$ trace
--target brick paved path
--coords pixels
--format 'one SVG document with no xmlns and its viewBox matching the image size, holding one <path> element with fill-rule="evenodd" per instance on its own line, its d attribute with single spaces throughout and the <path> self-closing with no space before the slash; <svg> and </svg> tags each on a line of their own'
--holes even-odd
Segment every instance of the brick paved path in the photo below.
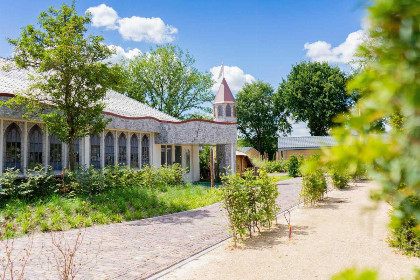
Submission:
<svg viewBox="0 0 420 280">
<path fill-rule="evenodd" d="M 228 238 L 227 220 L 218 203 L 205 207 L 189 211 L 153 218 L 129 222 L 87 228 L 84 234 L 84 240 L 78 255 L 88 260 L 88 264 L 84 266 L 78 275 L 78 279 L 143 279 L 169 267 L 191 256 Z M 25 279 L 58 279 L 51 244 L 51 234 L 38 234 L 34 237 L 32 253 L 25 271 Z M 298 201 L 301 181 L 299 177 L 279 182 L 278 186 L 280 193 L 278 202 L 283 210 L 294 206 Z M 71 230 L 63 233 L 66 241 L 72 245 L 78 230 Z M 30 240 L 26 237 L 15 239 L 15 246 L 17 252 Z"/>
</svg>

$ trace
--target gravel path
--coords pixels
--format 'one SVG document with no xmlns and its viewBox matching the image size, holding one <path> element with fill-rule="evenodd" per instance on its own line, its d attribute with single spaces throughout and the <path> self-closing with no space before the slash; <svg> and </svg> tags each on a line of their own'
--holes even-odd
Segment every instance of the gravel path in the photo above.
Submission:
<svg viewBox="0 0 420 280">
<path fill-rule="evenodd" d="M 162 280 L 223 279 L 306 279 L 328 279 L 336 273 L 350 267 L 365 268 L 372 268 L 379 271 L 379 279 L 414 279 L 413 271 L 416 266 L 420 267 L 420 258 L 405 256 L 389 247 L 386 242 L 389 221 L 388 212 L 390 207 L 385 203 L 380 203 L 375 211 L 368 211 L 366 207 L 371 207 L 372 203 L 369 199 L 369 191 L 377 186 L 371 183 L 361 183 L 349 190 L 330 192 L 326 201 L 313 208 L 300 207 L 291 212 L 291 219 L 293 231 L 292 239 L 288 240 L 288 228 L 283 218 L 279 220 L 279 225 L 273 230 L 252 238 L 239 248 L 233 248 L 232 243 L 229 242 L 175 270 L 161 278 Z"/>
<path fill-rule="evenodd" d="M 144 279 L 226 239 L 230 236 L 227 229 L 227 222 L 219 203 L 189 211 L 159 217 L 129 222 L 87 228 L 84 232 L 84 239 L 81 247 L 78 251 L 80 257 L 79 260 L 83 262 L 87 261 L 78 274 L 78 279 Z M 51 242 L 51 234 L 46 233 L 35 235 L 30 259 L 26 268 L 25 279 L 57 279 L 57 275 Z M 278 202 L 283 210 L 289 208 L 298 202 L 301 178 L 296 178 L 278 182 L 280 194 Z M 60 240 L 65 241 L 72 246 L 79 231 L 71 230 L 57 235 Z M 19 252 L 30 240 L 26 237 L 14 240 L 15 253 Z M 0 256 L 4 253 L 2 249 Z"/>
</svg>

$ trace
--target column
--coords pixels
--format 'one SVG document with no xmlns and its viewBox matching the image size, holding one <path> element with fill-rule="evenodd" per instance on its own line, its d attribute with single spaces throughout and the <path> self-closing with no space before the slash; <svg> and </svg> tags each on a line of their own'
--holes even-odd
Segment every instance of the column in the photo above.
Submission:
<svg viewBox="0 0 420 280">
<path fill-rule="evenodd" d="M 49 164 L 49 157 L 50 153 L 49 146 L 49 134 L 48 129 L 46 126 L 45 133 L 45 142 L 44 146 L 45 160 L 44 165 L 45 169 L 47 169 Z"/>
<path fill-rule="evenodd" d="M 128 167 L 131 167 L 131 133 L 129 132 L 127 132 L 127 141 L 126 145 L 127 153 L 126 152 L 127 156 L 127 160 L 126 163 Z"/>
<path fill-rule="evenodd" d="M 219 175 L 220 177 L 227 173 L 231 174 L 235 174 L 234 173 L 236 169 L 236 150 L 235 152 L 236 144 L 231 143 L 233 144 L 220 144 L 216 145 L 216 155 L 218 166 Z"/>
<path fill-rule="evenodd" d="M 24 174 L 25 174 L 28 167 L 28 123 L 26 122 L 24 122 L 23 135 L 22 147 L 21 152 L 22 152 L 23 162 L 23 166 L 22 170 Z"/>
<path fill-rule="evenodd" d="M 115 135 L 114 138 L 114 165 L 118 165 L 119 164 L 118 161 L 118 148 L 119 150 L 118 143 L 118 132 L 116 131 L 114 135 Z"/>
<path fill-rule="evenodd" d="M 4 157 L 4 142 L 5 144 L 4 137 L 4 126 L 2 118 L 0 121 L 0 155 L 0 175 L 2 174 L 4 166 L 3 168 L 4 161 L 3 159 Z"/>
<path fill-rule="evenodd" d="M 142 135 L 140 132 L 138 135 L 137 133 L 138 141 L 139 141 L 138 144 L 138 148 L 139 164 L 139 169 L 143 168 L 142 167 L 142 148 L 141 144 L 142 139 Z"/>
<path fill-rule="evenodd" d="M 89 135 L 85 137 L 84 137 L 82 142 L 83 142 L 82 148 L 83 156 L 82 158 L 84 159 L 83 162 L 83 164 L 87 167 L 91 166 L 90 165 L 90 137 Z"/>
</svg>

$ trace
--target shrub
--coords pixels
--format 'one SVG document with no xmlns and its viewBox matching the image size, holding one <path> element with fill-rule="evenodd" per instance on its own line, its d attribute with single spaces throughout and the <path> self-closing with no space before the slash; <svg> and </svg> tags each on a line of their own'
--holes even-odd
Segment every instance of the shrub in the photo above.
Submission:
<svg viewBox="0 0 420 280">
<path fill-rule="evenodd" d="M 416 219 L 413 214 L 409 216 L 401 217 L 398 219 L 392 215 L 391 230 L 389 237 L 389 241 L 390 245 L 399 249 L 403 251 L 408 255 L 412 255 L 420 258 L 420 231 L 417 227 Z M 405 208 L 420 208 L 420 198 L 413 196 L 409 196 L 397 207 L 395 207 L 394 213 L 402 212 L 401 210 Z"/>
<path fill-rule="evenodd" d="M 38 165 L 31 169 L 27 170 L 27 174 L 26 178 L 22 182 L 20 186 L 21 190 L 19 196 L 22 197 L 28 198 L 43 197 L 51 194 L 58 191 L 56 180 L 52 169 L 49 165 L 46 170 L 42 165 Z"/>
<path fill-rule="evenodd" d="M 351 177 L 350 176 L 347 171 L 345 167 L 334 164 L 329 167 L 329 174 L 332 180 L 332 183 L 335 188 L 339 189 L 343 189 L 347 187 Z"/>
<path fill-rule="evenodd" d="M 285 170 L 285 162 L 283 161 L 264 161 L 262 164 L 261 169 L 263 169 L 267 172 L 269 173 L 280 172 L 284 172 Z"/>
<path fill-rule="evenodd" d="M 295 156 L 293 155 L 287 160 L 286 167 L 288 175 L 292 177 L 296 177 L 301 176 L 299 169 L 300 167 L 299 159 Z"/>
<path fill-rule="evenodd" d="M 231 231 L 235 242 L 239 239 L 243 239 L 248 229 L 251 236 L 251 226 L 257 227 L 260 231 L 259 225 L 271 227 L 271 221 L 274 220 L 280 208 L 276 205 L 276 199 L 279 195 L 278 190 L 276 185 L 272 183 L 266 171 L 262 170 L 258 176 L 253 175 L 253 170 L 248 170 L 243 174 L 243 178 L 236 174 L 223 177 L 222 180 L 224 184 L 223 193 L 224 198 L 223 205 L 227 212 Z"/>
<path fill-rule="evenodd" d="M 327 185 L 323 167 L 322 166 L 319 155 L 314 155 L 314 156 L 307 158 L 302 166 L 301 170 L 302 174 L 302 187 L 300 195 L 305 205 L 309 204 L 314 205 L 318 201 L 323 200 L 324 196 L 327 191 Z"/>
<path fill-rule="evenodd" d="M 17 197 L 19 193 L 20 181 L 19 183 L 20 170 L 13 169 L 9 168 L 7 168 L 0 178 L 0 183 L 1 187 L 0 192 L 0 197 L 4 199 L 7 198 Z"/>
</svg>

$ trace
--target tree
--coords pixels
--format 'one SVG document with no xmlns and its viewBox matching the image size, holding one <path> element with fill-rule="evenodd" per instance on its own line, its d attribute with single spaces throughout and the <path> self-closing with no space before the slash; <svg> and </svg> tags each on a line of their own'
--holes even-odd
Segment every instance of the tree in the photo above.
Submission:
<svg viewBox="0 0 420 280">
<path fill-rule="evenodd" d="M 144 53 L 136 58 L 128 62 L 126 69 L 126 74 L 128 78 L 128 82 L 125 91 L 128 96 L 142 102 L 146 102 L 151 106 L 172 116 L 178 118 L 183 118 L 185 113 L 193 109 L 204 110 L 203 103 L 212 101 L 215 98 L 211 91 L 213 83 L 210 73 L 201 73 L 193 66 L 195 59 L 188 53 L 173 45 L 165 45 L 152 48 L 149 53 Z"/>
<path fill-rule="evenodd" d="M 50 7 L 47 11 L 43 11 L 38 18 L 39 30 L 32 25 L 25 26 L 18 39 L 7 39 L 14 47 L 15 55 L 14 59 L 17 66 L 21 68 L 32 68 L 37 74 L 30 77 L 31 84 L 26 92 L 20 93 L 2 105 L 15 106 L 23 106 L 26 110 L 25 116 L 29 118 L 37 118 L 42 120 L 46 125 L 50 134 L 54 134 L 62 141 L 69 144 L 69 159 L 71 171 L 75 168 L 74 142 L 79 137 L 96 134 L 102 131 L 107 123 L 102 114 L 105 105 L 103 100 L 113 80 L 113 68 L 103 61 L 111 56 L 112 52 L 103 42 L 103 37 L 99 36 L 85 35 L 87 30 L 85 26 L 91 22 L 90 15 L 81 16 L 77 14 L 74 3 L 70 6 L 64 5 L 57 9 Z"/>
<path fill-rule="evenodd" d="M 337 115 L 348 111 L 350 107 L 354 104 L 357 98 L 356 94 L 349 95 L 346 91 L 346 83 L 347 79 L 346 74 L 337 67 L 330 66 L 326 63 L 312 62 L 301 62 L 293 67 L 287 78 L 280 83 L 275 100 L 277 106 L 285 106 L 288 112 L 295 121 L 302 121 L 307 122 L 311 135 L 318 136 L 328 135 L 328 131 L 331 127 L 335 126 L 334 119 Z"/>
<path fill-rule="evenodd" d="M 277 131 L 281 125 L 288 127 L 283 123 L 285 122 L 277 108 L 275 108 L 273 101 L 274 90 L 270 84 L 260 81 L 249 84 L 245 84 L 243 88 L 237 93 L 236 99 L 237 103 L 238 129 L 243 139 L 249 143 L 263 155 L 266 151 L 271 156 L 274 154 L 277 148 Z"/>
</svg>

